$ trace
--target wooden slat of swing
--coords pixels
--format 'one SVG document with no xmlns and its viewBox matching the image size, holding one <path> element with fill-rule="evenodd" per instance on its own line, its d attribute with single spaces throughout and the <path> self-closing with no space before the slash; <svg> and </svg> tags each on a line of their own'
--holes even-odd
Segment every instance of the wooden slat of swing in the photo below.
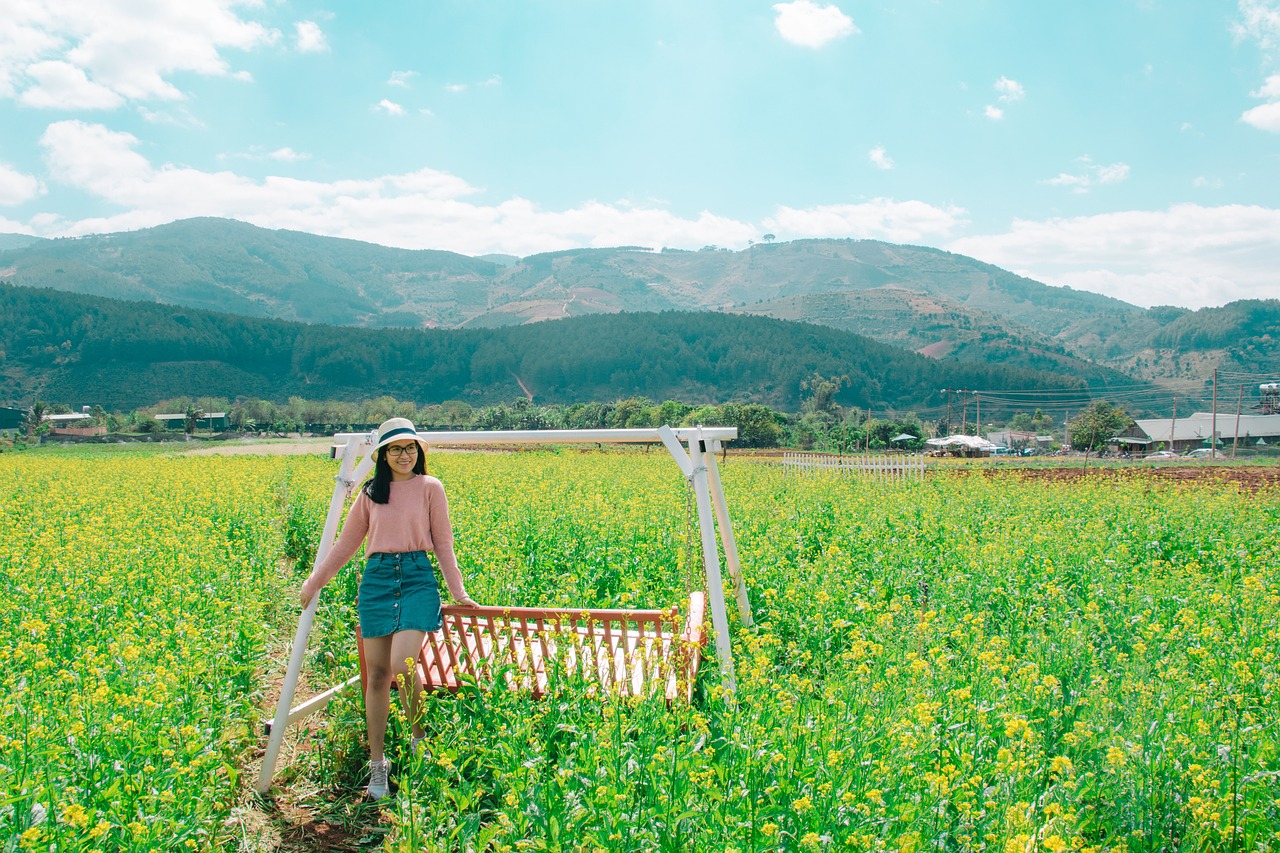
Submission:
<svg viewBox="0 0 1280 853">
<path fill-rule="evenodd" d="M 458 691 L 462 676 L 484 683 L 491 682 L 496 671 L 502 671 L 506 686 L 540 697 L 548 691 L 552 676 L 577 677 L 623 695 L 650 695 L 660 690 L 668 700 L 690 699 L 705 640 L 703 628 L 705 597 L 700 591 L 690 596 L 688 619 L 680 627 L 678 609 L 652 610 L 444 606 L 442 629 L 426 636 L 416 669 L 425 689 Z"/>
</svg>

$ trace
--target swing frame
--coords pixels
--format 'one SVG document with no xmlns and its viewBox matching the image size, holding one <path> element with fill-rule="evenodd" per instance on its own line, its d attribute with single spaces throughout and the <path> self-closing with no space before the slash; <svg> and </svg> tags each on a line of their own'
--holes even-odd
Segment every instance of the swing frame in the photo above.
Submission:
<svg viewBox="0 0 1280 853">
<path fill-rule="evenodd" d="M 725 593 L 721 574 L 720 549 L 722 544 L 740 619 L 745 627 L 752 627 L 754 622 L 715 456 L 722 448 L 722 442 L 737 438 L 737 427 L 694 427 L 674 429 L 666 425 L 653 429 L 458 431 L 418 434 L 427 445 L 455 446 L 534 445 L 597 443 L 602 444 L 663 444 L 692 488 L 702 548 L 707 600 L 712 614 L 712 636 L 725 687 L 732 693 L 736 688 Z M 297 705 L 292 705 L 320 594 L 315 596 L 301 613 L 274 718 L 266 726 L 268 740 L 255 790 L 264 795 L 271 787 L 286 727 L 325 707 L 332 698 L 351 685 L 362 682 L 363 672 Z M 344 505 L 356 487 L 373 469 L 377 432 L 336 434 L 330 456 L 341 461 L 333 494 L 317 551 L 317 563 L 332 549 Z"/>
</svg>

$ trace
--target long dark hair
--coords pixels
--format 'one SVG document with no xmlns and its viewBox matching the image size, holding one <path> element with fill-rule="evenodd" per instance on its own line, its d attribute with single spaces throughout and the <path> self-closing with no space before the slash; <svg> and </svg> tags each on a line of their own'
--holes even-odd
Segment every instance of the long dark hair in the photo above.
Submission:
<svg viewBox="0 0 1280 853">
<path fill-rule="evenodd" d="M 376 450 L 375 459 L 375 468 L 373 476 L 363 484 L 362 488 L 374 503 L 385 504 L 389 501 L 392 471 L 386 457 L 387 448 L 385 446 Z M 425 454 L 420 443 L 417 443 L 417 453 L 413 473 L 418 474 L 425 474 Z"/>
</svg>

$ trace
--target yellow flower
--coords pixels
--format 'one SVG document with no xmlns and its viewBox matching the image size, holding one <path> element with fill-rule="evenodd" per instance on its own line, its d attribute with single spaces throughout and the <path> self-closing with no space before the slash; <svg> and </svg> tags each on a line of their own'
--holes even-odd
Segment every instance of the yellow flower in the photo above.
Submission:
<svg viewBox="0 0 1280 853">
<path fill-rule="evenodd" d="M 1070 758 L 1063 756 L 1055 756 L 1050 763 L 1050 770 L 1051 774 L 1059 776 L 1071 776 L 1074 772 L 1074 765 Z"/>
<path fill-rule="evenodd" d="M 77 828 L 82 829 L 88 824 L 89 816 L 83 807 L 78 804 L 71 804 L 64 807 L 60 818 L 65 822 Z"/>
<path fill-rule="evenodd" d="M 1007 841 L 1004 847 L 1004 853 L 1029 853 L 1032 843 L 1029 834 L 1022 833 L 1015 836 Z"/>
<path fill-rule="evenodd" d="M 1115 746 L 1108 748 L 1106 760 L 1112 766 L 1118 768 L 1124 766 L 1127 760 L 1126 753 L 1121 749 Z"/>
<path fill-rule="evenodd" d="M 24 831 L 20 837 L 20 844 L 23 849 L 34 849 L 34 846 L 39 842 L 42 835 L 42 829 L 38 826 L 33 826 Z"/>
</svg>

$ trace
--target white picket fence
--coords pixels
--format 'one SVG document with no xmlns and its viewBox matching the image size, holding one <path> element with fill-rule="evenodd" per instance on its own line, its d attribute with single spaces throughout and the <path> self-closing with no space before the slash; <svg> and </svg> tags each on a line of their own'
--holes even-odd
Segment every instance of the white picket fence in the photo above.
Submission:
<svg viewBox="0 0 1280 853">
<path fill-rule="evenodd" d="M 783 455 L 781 464 L 802 473 L 822 471 L 831 471 L 858 475 L 877 481 L 888 482 L 922 480 L 926 469 L 924 454 L 843 455 L 820 453 L 806 453 L 788 452 Z"/>
</svg>

